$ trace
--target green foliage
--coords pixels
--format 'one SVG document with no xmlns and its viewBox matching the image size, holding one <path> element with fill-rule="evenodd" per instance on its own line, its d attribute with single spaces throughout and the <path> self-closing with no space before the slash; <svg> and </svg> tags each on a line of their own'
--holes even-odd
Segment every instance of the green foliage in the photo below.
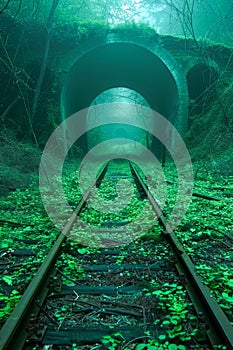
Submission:
<svg viewBox="0 0 233 350">
<path fill-rule="evenodd" d="M 83 21 L 79 21 L 78 31 L 80 36 L 80 38 L 89 38 L 102 37 L 106 35 L 108 33 L 109 29 L 109 25 L 104 21 L 97 20 L 93 21 L 87 21 L 81 20 Z"/>
<path fill-rule="evenodd" d="M 231 297 L 228 293 L 224 292 L 222 294 L 223 299 L 228 302 L 228 303 L 233 304 L 233 294 Z"/>
<path fill-rule="evenodd" d="M 233 138 L 232 134 L 233 120 L 232 89 L 232 75 L 229 76 L 229 74 L 222 74 L 218 82 L 218 90 L 217 92 L 218 96 L 211 106 L 210 110 L 193 116 L 191 119 L 191 127 L 186 136 L 186 141 L 191 153 L 193 159 L 196 160 L 208 161 L 216 173 L 217 172 L 225 172 L 227 176 L 232 173 L 232 167 L 228 165 L 232 162 L 232 146 Z M 226 152 L 226 160 L 225 157 L 224 152 Z M 208 90 L 206 94 L 208 97 Z"/>
<path fill-rule="evenodd" d="M 5 306 L 1 308 L 0 313 L 0 322 L 5 321 L 8 316 L 14 309 L 19 300 L 20 300 L 21 296 L 17 290 L 12 290 L 11 294 L 8 296 L 2 293 L 0 293 L 0 298 L 1 302 L 5 304 Z M 3 276 L 6 277 L 8 276 Z"/>
<path fill-rule="evenodd" d="M 125 22 L 117 25 L 111 29 L 113 32 L 125 35 L 129 37 L 132 37 L 132 39 L 140 38 L 146 40 L 152 40 L 157 41 L 159 37 L 159 36 L 153 28 L 146 24 L 142 23 L 129 22 Z"/>
<path fill-rule="evenodd" d="M 75 45 L 79 43 L 83 40 L 95 38 L 105 38 L 108 33 L 112 33 L 124 35 L 130 38 L 135 39 L 139 38 L 145 40 L 153 40 L 154 42 L 158 40 L 159 36 L 153 28 L 147 25 L 142 23 L 138 24 L 134 22 L 127 22 L 116 25 L 111 27 L 106 21 L 100 20 L 81 20 L 73 22 L 72 23 L 68 18 L 67 21 L 58 22 L 52 29 L 52 34 L 53 38 L 60 42 L 67 44 L 69 43 Z"/>
<path fill-rule="evenodd" d="M 159 336 L 159 340 L 164 340 L 168 338 L 172 339 L 175 338 L 181 341 L 187 341 L 191 339 L 191 335 L 195 334 L 195 330 L 192 331 L 192 334 L 187 334 L 183 328 L 183 326 L 186 322 L 191 320 L 193 316 L 189 314 L 189 307 L 190 303 L 185 299 L 184 294 L 183 287 L 178 285 L 174 283 L 173 284 L 165 283 L 162 289 L 158 289 L 152 292 L 158 299 L 158 305 L 161 309 L 166 311 L 167 315 L 165 316 L 164 320 L 157 319 L 153 322 L 156 324 L 160 324 L 160 326 L 165 332 Z"/>
<path fill-rule="evenodd" d="M 108 31 L 109 31 L 109 27 L 107 23 L 103 21 L 89 20 L 80 20 L 77 22 L 59 22 L 53 27 L 52 31 L 52 35 L 55 40 L 62 43 L 66 45 L 70 43 L 72 45 L 77 45 L 81 41 L 87 39 L 105 37 Z"/>
<path fill-rule="evenodd" d="M 4 320 L 14 308 L 20 297 L 19 293 L 14 291 L 20 285 L 25 286 L 30 282 L 38 267 L 42 262 L 57 235 L 57 232 L 45 213 L 41 200 L 37 183 L 33 182 L 29 188 L 25 190 L 18 190 L 9 194 L 1 199 L 1 206 L 0 213 L 1 219 L 6 222 L 0 228 L 1 243 L 0 244 L 0 254 L 3 256 L 9 254 L 15 250 L 29 249 L 29 243 L 31 250 L 35 250 L 35 255 L 26 256 L 15 266 L 13 270 L 9 270 L 1 279 L 2 283 L 2 289 L 1 300 L 5 302 L 5 306 L 2 310 L 0 316 L 0 323 Z M 4 284 L 14 288 L 9 297 L 5 289 Z"/>
<path fill-rule="evenodd" d="M 162 341 L 166 339 L 166 336 L 161 335 L 157 338 L 159 338 L 159 340 L 151 340 L 146 343 L 138 344 L 135 349 L 136 350 L 176 350 L 186 350 L 187 348 L 183 345 L 178 345 L 174 343 L 171 343 L 167 341 L 163 343 L 159 342 L 162 340 Z"/>
<path fill-rule="evenodd" d="M 31 178 L 30 179 L 31 173 L 35 172 L 39 165 L 40 157 L 41 154 L 40 151 L 28 143 L 22 142 L 16 139 L 13 133 L 8 130 L 2 129 L 0 133 L 0 194 L 6 193 L 11 189 L 15 189 L 18 187 L 26 187 L 29 185 Z"/>
<path fill-rule="evenodd" d="M 118 332 L 115 333 L 111 335 L 107 335 L 103 336 L 102 341 L 101 339 L 102 344 L 104 344 L 109 350 L 113 350 L 118 348 L 119 344 L 121 343 L 123 338 L 121 334 Z"/>
</svg>

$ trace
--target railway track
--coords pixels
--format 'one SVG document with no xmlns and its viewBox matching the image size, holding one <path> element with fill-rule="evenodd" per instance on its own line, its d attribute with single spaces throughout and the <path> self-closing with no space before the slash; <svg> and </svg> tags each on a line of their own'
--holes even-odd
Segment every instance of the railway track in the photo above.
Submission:
<svg viewBox="0 0 233 350">
<path fill-rule="evenodd" d="M 91 191 L 91 186 L 79 203 L 73 215 L 56 241 L 16 307 L 0 331 L 0 349 L 138 349 L 233 349 L 233 327 L 197 273 L 194 264 L 173 232 L 166 225 L 166 221 L 157 201 L 133 165 L 123 167 L 124 171 L 119 171 L 121 165 L 115 161 L 107 165 L 100 173 L 95 183 L 104 190 L 107 183 L 109 188 L 114 188 L 119 179 L 128 179 L 134 186 L 134 198 L 144 203 L 148 202 L 154 219 L 158 218 L 149 234 L 143 235 L 137 234 L 143 226 L 143 222 L 134 226 L 134 232 L 127 231 L 127 225 L 132 220 L 128 211 L 122 210 L 118 216 L 103 217 L 95 216 L 91 218 L 91 223 L 95 225 L 95 233 L 100 243 L 100 248 L 96 249 L 86 247 L 75 241 L 72 227 L 77 218 L 86 216 L 90 218 L 91 212 L 87 204 Z M 107 198 L 114 199 L 115 192 L 110 190 L 104 194 Z M 131 208 L 136 212 L 141 210 L 142 206 Z M 73 275 L 67 272 L 72 271 Z"/>
</svg>

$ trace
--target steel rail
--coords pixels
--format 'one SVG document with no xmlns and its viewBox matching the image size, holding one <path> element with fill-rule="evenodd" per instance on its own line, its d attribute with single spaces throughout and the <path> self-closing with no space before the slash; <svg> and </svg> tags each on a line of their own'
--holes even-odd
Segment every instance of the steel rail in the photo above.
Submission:
<svg viewBox="0 0 233 350">
<path fill-rule="evenodd" d="M 98 179 L 102 178 L 102 174 L 106 172 L 107 164 L 99 173 L 95 180 L 83 196 L 75 210 L 62 231 L 48 254 L 23 294 L 17 305 L 4 324 L 0 331 L 0 350 L 11 350 L 15 349 L 19 350 L 25 341 L 26 334 L 21 327 L 24 322 L 30 314 L 33 303 L 39 292 L 45 282 L 47 277 L 55 263 L 57 257 L 62 245 L 75 222 L 78 214 L 84 206 L 89 196 L 94 185 L 98 183 Z"/>
<path fill-rule="evenodd" d="M 174 250 L 178 262 L 177 267 L 179 273 L 184 277 L 187 291 L 197 312 L 203 314 L 208 322 L 209 329 L 206 332 L 213 349 L 218 345 L 227 345 L 229 349 L 233 349 L 233 327 L 223 311 L 215 299 L 211 294 L 209 288 L 203 284 L 202 278 L 197 274 L 195 266 L 189 256 L 185 251 L 182 245 L 174 233 L 167 224 L 167 221 L 163 214 L 161 209 L 155 200 L 152 194 L 131 162 L 130 164 L 132 175 L 136 177 L 143 190 L 147 195 L 148 199 L 152 206 L 157 216 L 158 220 Z"/>
</svg>

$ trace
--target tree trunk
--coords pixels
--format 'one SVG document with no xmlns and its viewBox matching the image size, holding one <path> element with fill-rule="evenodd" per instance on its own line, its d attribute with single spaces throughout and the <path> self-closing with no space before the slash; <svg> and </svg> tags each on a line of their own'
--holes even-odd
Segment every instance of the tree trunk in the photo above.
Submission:
<svg viewBox="0 0 233 350">
<path fill-rule="evenodd" d="M 33 122 L 35 115 L 38 104 L 39 97 L 41 90 L 42 85 L 44 78 L 47 64 L 49 51 L 50 47 L 50 32 L 52 25 L 54 14 L 59 2 L 59 0 L 53 0 L 53 1 L 48 18 L 46 24 L 47 32 L 47 36 L 45 46 L 45 50 L 40 72 L 35 91 L 32 108 L 31 115 L 31 119 Z"/>
</svg>

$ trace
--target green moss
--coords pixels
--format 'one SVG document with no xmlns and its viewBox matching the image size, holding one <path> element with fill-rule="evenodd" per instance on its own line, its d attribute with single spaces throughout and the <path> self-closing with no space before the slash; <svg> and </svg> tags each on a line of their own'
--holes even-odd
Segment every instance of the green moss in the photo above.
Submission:
<svg viewBox="0 0 233 350">
<path fill-rule="evenodd" d="M 127 35 L 129 37 L 136 38 L 138 37 L 145 40 L 153 40 L 157 41 L 159 37 L 159 36 L 153 28 L 148 25 L 143 23 L 139 24 L 134 23 L 136 22 L 133 22 L 129 23 L 125 23 L 119 24 L 113 28 L 112 27 L 112 32 L 119 34 Z"/>
<path fill-rule="evenodd" d="M 64 43 L 68 40 L 72 44 L 76 44 L 83 40 L 100 37 L 106 36 L 109 30 L 109 25 L 105 21 L 83 20 L 81 21 L 72 23 L 66 22 L 57 23 L 52 30 L 52 38 L 57 41 Z"/>
<path fill-rule="evenodd" d="M 126 36 L 133 39 L 139 38 L 147 41 L 151 40 L 158 41 L 159 36 L 153 28 L 145 24 L 137 24 L 133 22 L 119 24 L 110 28 L 110 25 L 105 21 L 87 20 L 83 20 L 76 23 L 77 22 L 71 23 L 67 22 L 57 23 L 52 30 L 52 37 L 57 41 L 65 43 L 67 40 L 74 44 L 80 43 L 83 39 L 84 40 L 95 38 L 104 38 L 107 34 L 111 33 Z"/>
</svg>

